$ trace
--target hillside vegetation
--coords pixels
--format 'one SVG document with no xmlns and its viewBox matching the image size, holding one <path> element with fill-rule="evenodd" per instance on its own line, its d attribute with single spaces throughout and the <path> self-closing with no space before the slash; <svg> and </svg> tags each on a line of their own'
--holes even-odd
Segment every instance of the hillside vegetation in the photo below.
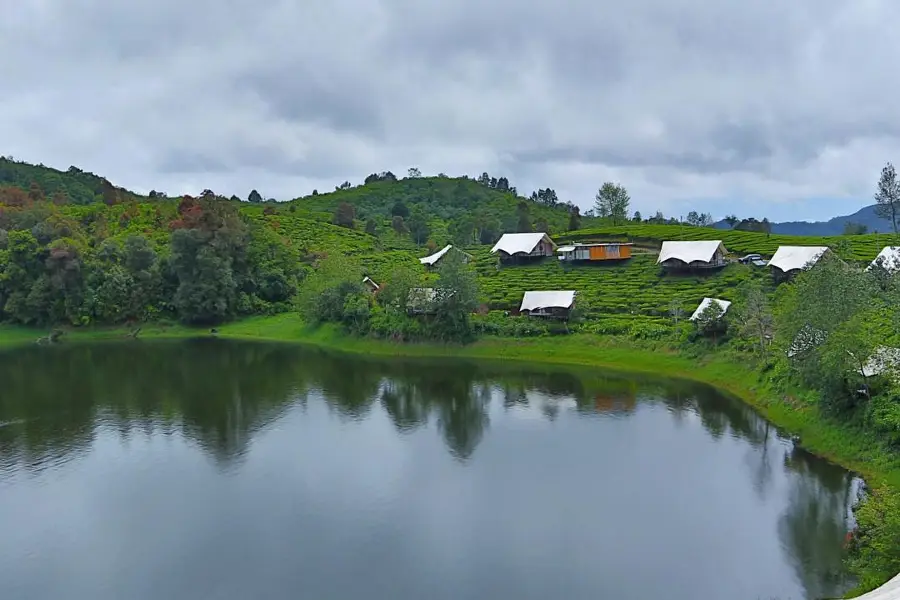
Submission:
<svg viewBox="0 0 900 600">
<path fill-rule="evenodd" d="M 203 189 L 196 197 L 140 196 L 114 186 L 103 178 L 71 168 L 66 172 L 4 160 L 0 162 L 0 322 L 38 327 L 134 324 L 174 321 L 210 327 L 245 316 L 299 311 L 305 327 L 329 323 L 355 335 L 408 342 L 429 340 L 467 342 L 485 334 L 508 338 L 578 334 L 583 348 L 628 347 L 651 356 L 677 354 L 700 366 L 711 358 L 746 368 L 750 389 L 765 391 L 774 408 L 811 419 L 835 421 L 856 440 L 868 440 L 893 461 L 900 446 L 900 382 L 882 373 L 866 375 L 865 364 L 880 348 L 900 348 L 900 280 L 881 269 L 861 270 L 893 238 L 883 235 L 796 237 L 694 226 L 627 221 L 627 191 L 609 183 L 598 192 L 598 218 L 582 218 L 572 206 L 558 203 L 553 190 L 540 190 L 528 198 L 520 197 L 504 178 L 397 177 L 374 173 L 366 183 L 277 204 L 252 191 L 247 202 Z M 656 264 L 656 250 L 664 240 L 722 240 L 733 258 L 750 252 L 770 256 L 780 244 L 830 246 L 835 254 L 778 287 L 767 269 L 733 263 L 718 271 L 689 275 L 664 274 Z M 563 265 L 554 257 L 530 264 L 500 266 L 489 250 L 502 233 L 545 230 L 558 241 L 628 240 L 635 243 L 633 258 L 622 263 L 589 266 Z M 864 586 L 871 587 L 900 570 L 900 514 L 896 481 L 890 481 L 859 512 L 860 529 L 851 543 Z M 552 323 L 515 315 L 527 290 L 576 290 L 576 311 L 567 323 Z M 466 266 L 454 252 L 429 271 L 416 260 L 448 243 L 464 248 L 474 261 Z M 734 301 L 727 314 L 713 304 L 695 323 L 686 320 L 705 296 Z M 375 295 L 362 282 L 366 274 L 382 285 Z M 562 337 L 547 341 L 548 349 L 566 344 Z M 787 354 L 798 339 L 806 341 L 798 353 Z M 839 456 L 842 440 L 828 440 Z"/>
</svg>

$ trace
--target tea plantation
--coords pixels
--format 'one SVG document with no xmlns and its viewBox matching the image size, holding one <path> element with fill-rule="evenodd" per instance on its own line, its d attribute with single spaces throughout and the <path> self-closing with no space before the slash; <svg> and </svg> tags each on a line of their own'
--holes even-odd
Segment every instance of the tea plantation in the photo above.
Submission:
<svg viewBox="0 0 900 600">
<path fill-rule="evenodd" d="M 563 233 L 557 237 L 556 242 L 628 240 L 643 245 L 658 247 L 663 240 L 722 240 L 728 251 L 740 255 L 752 253 L 758 253 L 768 257 L 775 253 L 779 245 L 828 246 L 834 249 L 846 244 L 847 250 L 845 257 L 852 260 L 871 261 L 885 245 L 897 245 L 896 237 L 886 234 L 871 234 L 851 236 L 836 236 L 824 237 L 777 235 L 767 235 L 762 233 L 733 230 L 721 230 L 683 225 L 634 224 L 634 225 L 596 227 Z"/>
<path fill-rule="evenodd" d="M 556 242 L 615 240 L 631 241 L 636 244 L 633 258 L 617 264 L 562 265 L 555 257 L 529 264 L 500 266 L 488 245 L 466 247 L 478 275 L 482 303 L 491 311 L 517 311 L 524 293 L 529 290 L 574 290 L 578 292 L 578 306 L 586 320 L 610 323 L 669 323 L 673 300 L 688 316 L 705 296 L 735 301 L 741 283 L 754 279 L 771 287 L 770 269 L 733 263 L 721 270 L 708 273 L 685 275 L 664 274 L 656 263 L 656 250 L 663 240 L 722 240 L 732 257 L 753 253 L 771 256 L 779 245 L 826 245 L 839 250 L 844 258 L 862 264 L 873 259 L 884 246 L 893 243 L 889 235 L 801 237 L 672 225 L 637 224 L 616 227 L 610 226 L 567 232 L 555 237 Z M 431 252 L 426 247 L 414 245 L 408 236 L 394 234 L 386 219 L 379 219 L 377 234 L 373 236 L 356 229 L 348 229 L 331 224 L 326 213 L 280 207 L 273 213 L 263 215 L 263 207 L 243 206 L 243 212 L 258 222 L 266 223 L 295 245 L 311 253 L 340 252 L 358 259 L 368 274 L 381 282 L 395 269 L 404 265 L 419 268 L 418 258 Z M 440 248 L 448 240 L 440 227 L 432 237 Z M 422 267 L 423 283 L 435 276 Z"/>
</svg>

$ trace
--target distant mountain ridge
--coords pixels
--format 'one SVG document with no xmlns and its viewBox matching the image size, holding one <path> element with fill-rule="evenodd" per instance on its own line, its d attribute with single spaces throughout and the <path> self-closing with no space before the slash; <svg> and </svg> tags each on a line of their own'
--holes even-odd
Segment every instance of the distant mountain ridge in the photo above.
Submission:
<svg viewBox="0 0 900 600">
<path fill-rule="evenodd" d="M 875 204 L 865 207 L 850 215 L 835 217 L 827 221 L 812 222 L 798 221 L 772 223 L 772 234 L 808 236 L 825 236 L 840 235 L 844 233 L 846 223 L 856 223 L 866 226 L 869 233 L 886 233 L 891 231 L 891 226 L 888 220 L 879 218 L 875 212 Z M 721 219 L 712 226 L 718 229 L 731 229 L 730 225 Z"/>
</svg>

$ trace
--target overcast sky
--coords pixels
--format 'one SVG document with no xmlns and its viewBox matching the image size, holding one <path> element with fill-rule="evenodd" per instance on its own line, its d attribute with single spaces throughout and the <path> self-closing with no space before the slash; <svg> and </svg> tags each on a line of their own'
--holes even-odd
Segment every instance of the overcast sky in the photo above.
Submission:
<svg viewBox="0 0 900 600">
<path fill-rule="evenodd" d="M 775 219 L 825 219 L 870 204 L 880 170 L 887 160 L 900 161 L 898 7 L 888 0 L 631 0 L 622 3 L 603 0 L 127 0 L 0 0 L 0 154 L 64 169 L 73 164 L 140 192 L 198 193 L 204 188 L 245 198 L 252 187 L 267 197 L 288 199 L 387 169 L 402 175 L 413 165 L 428 173 L 504 175 L 526 194 L 537 187 L 554 187 L 560 197 L 588 208 L 603 180 L 619 181 L 631 191 L 633 209 L 677 215 L 693 209 Z"/>
</svg>

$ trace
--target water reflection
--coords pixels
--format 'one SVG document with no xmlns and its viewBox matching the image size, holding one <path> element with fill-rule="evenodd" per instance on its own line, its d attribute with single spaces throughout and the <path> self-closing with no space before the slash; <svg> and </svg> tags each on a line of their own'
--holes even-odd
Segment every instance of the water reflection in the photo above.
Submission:
<svg viewBox="0 0 900 600">
<path fill-rule="evenodd" d="M 852 476 L 795 448 L 745 405 L 722 397 L 704 387 L 681 382 L 644 380 L 589 371 L 457 361 L 347 359 L 324 352 L 281 345 L 247 344 L 207 340 L 175 343 L 130 343 L 26 349 L 0 355 L 0 482 L 26 474 L 37 477 L 82 456 L 96 444 L 99 431 L 114 430 L 123 445 L 157 436 L 182 436 L 204 452 L 222 472 L 239 472 L 256 438 L 292 411 L 307 411 L 312 398 L 322 399 L 338 422 L 364 422 L 384 413 L 400 436 L 413 436 L 433 426 L 459 465 L 475 460 L 494 420 L 509 414 L 554 424 L 568 411 L 583 421 L 621 422 L 621 428 L 598 430 L 597 436 L 634 436 L 623 448 L 608 451 L 638 453 L 657 444 L 676 443 L 681 438 L 652 439 L 663 430 L 629 430 L 637 414 L 664 415 L 679 428 L 701 425 L 713 454 L 727 440 L 740 440 L 744 471 L 759 502 L 770 503 L 770 496 L 786 497 L 786 505 L 777 518 L 777 535 L 786 560 L 807 597 L 833 596 L 847 587 L 841 567 L 841 544 L 846 528 L 846 508 L 852 499 Z M 634 469 L 646 468 L 648 458 L 634 458 Z M 677 453 L 677 448 L 660 447 L 655 453 Z M 684 493 L 670 488 L 673 503 Z M 671 486 L 673 481 L 661 475 L 660 485 Z M 709 506 L 710 519 L 718 508 Z"/>
</svg>

